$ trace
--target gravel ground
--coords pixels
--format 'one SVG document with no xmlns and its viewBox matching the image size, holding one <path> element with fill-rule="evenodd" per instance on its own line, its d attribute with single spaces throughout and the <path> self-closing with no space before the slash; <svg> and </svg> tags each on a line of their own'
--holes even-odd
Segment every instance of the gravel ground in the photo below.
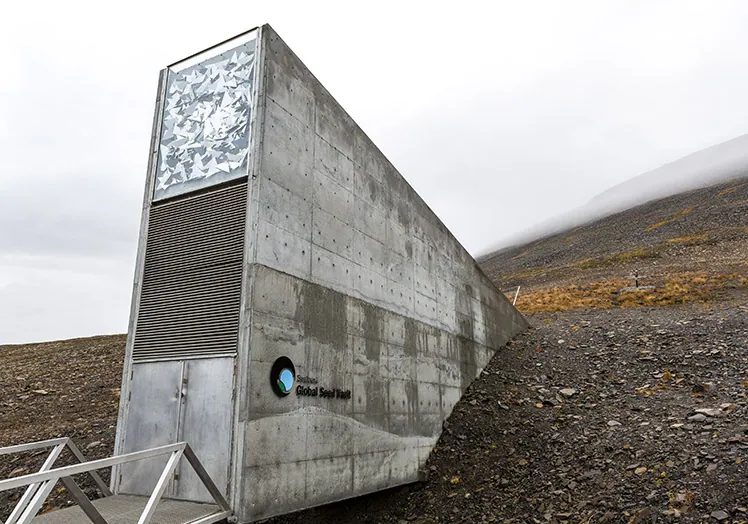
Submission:
<svg viewBox="0 0 748 524">
<path fill-rule="evenodd" d="M 89 459 L 102 458 L 112 455 L 115 433 L 126 335 L 114 335 L 35 344 L 0 346 L 0 447 L 59 437 L 71 437 Z M 32 473 L 40 468 L 50 449 L 0 457 L 0 479 Z M 71 496 L 58 484 L 43 507 L 43 511 L 72 504 Z M 4 522 L 22 491 L 0 492 L 0 522 Z M 75 479 L 91 499 L 98 496 L 94 482 L 87 476 L 80 476 Z M 66 449 L 56 465 L 66 465 L 74 462 L 72 455 Z M 108 482 L 109 470 L 103 470 L 100 475 Z"/>
</svg>

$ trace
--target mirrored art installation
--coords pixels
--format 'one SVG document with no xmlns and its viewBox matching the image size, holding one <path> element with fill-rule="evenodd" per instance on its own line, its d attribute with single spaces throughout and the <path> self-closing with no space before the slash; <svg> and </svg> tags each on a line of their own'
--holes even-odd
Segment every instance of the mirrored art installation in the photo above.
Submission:
<svg viewBox="0 0 748 524">
<path fill-rule="evenodd" d="M 249 147 L 249 125 L 252 108 L 256 40 L 252 40 L 246 43 L 184 68 L 169 69 L 165 97 L 154 200 L 170 197 L 243 176 L 247 174 Z"/>
</svg>

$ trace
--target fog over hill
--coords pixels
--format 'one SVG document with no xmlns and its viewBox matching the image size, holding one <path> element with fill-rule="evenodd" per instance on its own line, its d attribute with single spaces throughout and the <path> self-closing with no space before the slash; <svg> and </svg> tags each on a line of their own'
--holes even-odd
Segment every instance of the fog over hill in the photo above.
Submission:
<svg viewBox="0 0 748 524">
<path fill-rule="evenodd" d="M 484 258 L 496 251 L 528 242 L 575 227 L 647 202 L 739 177 L 748 175 L 748 133 L 727 141 L 696 152 L 630 179 L 603 192 L 591 199 L 586 205 L 530 227 L 480 255 Z"/>
</svg>

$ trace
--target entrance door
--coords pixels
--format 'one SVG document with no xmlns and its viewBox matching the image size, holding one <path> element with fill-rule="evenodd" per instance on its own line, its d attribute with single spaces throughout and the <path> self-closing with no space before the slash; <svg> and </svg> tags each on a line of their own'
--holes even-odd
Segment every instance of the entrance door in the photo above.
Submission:
<svg viewBox="0 0 748 524">
<path fill-rule="evenodd" d="M 229 475 L 233 405 L 232 401 L 234 358 L 211 358 L 134 364 L 130 387 L 131 393 L 127 408 L 127 426 L 122 452 L 127 453 L 183 441 L 188 443 L 221 491 L 226 493 Z M 163 456 L 123 465 L 120 470 L 119 493 L 150 495 L 169 457 Z M 211 497 L 186 460 L 182 459 L 165 493 L 167 497 L 187 500 L 211 502 Z"/>
</svg>

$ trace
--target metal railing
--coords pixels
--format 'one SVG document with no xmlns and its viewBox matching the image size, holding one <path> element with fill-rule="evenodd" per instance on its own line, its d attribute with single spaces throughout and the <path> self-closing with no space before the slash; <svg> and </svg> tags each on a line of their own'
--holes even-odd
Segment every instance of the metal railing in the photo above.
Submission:
<svg viewBox="0 0 748 524">
<path fill-rule="evenodd" d="M 229 505 L 192 450 L 186 442 L 182 442 L 98 460 L 87 461 L 85 457 L 68 437 L 0 448 L 0 455 L 12 454 L 51 447 L 53 448 L 39 472 L 0 481 L 0 492 L 28 486 L 4 524 L 30 524 L 57 482 L 61 481 L 69 493 L 76 499 L 81 509 L 93 524 L 109 524 L 71 477 L 76 474 L 89 473 L 92 477 L 104 496 L 112 496 L 111 492 L 96 472 L 100 469 L 169 454 L 170 456 L 147 503 L 140 516 L 137 524 L 148 524 L 151 519 L 172 475 L 181 458 L 185 457 L 212 497 L 218 507 L 216 512 L 193 521 L 189 524 L 211 524 L 230 517 L 231 513 Z M 66 445 L 81 463 L 54 469 L 52 467 Z"/>
<path fill-rule="evenodd" d="M 53 439 L 0 448 L 0 455 L 5 455 L 31 451 L 39 449 L 52 448 L 48 456 L 39 471 L 43 472 L 51 470 L 54 464 L 66 446 L 80 463 L 84 463 L 88 461 L 70 438 Z M 18 524 L 28 521 L 22 519 L 24 512 L 31 506 L 38 505 L 37 511 L 41 506 L 51 490 L 54 484 L 43 487 L 42 483 L 36 482 L 29 485 L 4 524 Z M 111 491 L 95 471 L 89 473 L 105 497 L 111 495 Z M 40 489 L 47 491 L 42 495 Z"/>
</svg>

